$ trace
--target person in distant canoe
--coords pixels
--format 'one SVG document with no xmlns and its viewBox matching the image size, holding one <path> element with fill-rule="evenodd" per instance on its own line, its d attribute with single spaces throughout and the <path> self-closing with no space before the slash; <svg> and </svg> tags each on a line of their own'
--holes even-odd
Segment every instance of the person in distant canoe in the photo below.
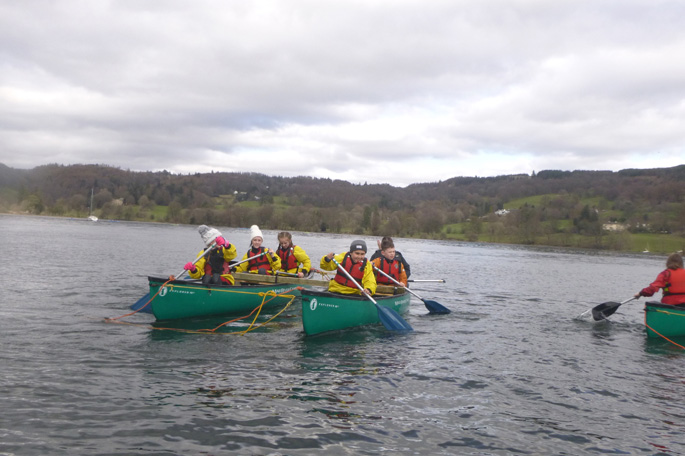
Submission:
<svg viewBox="0 0 685 456">
<path fill-rule="evenodd" d="M 643 297 L 651 297 L 662 288 L 662 294 L 661 303 L 673 305 L 685 305 L 685 270 L 683 267 L 683 259 L 681 255 L 677 253 L 673 253 L 667 258 L 666 265 L 666 269 L 659 274 L 654 282 L 651 283 L 648 287 L 644 288 L 638 293 L 633 296 L 636 298 Z"/>
<path fill-rule="evenodd" d="M 407 275 L 403 265 L 396 256 L 396 252 L 394 244 L 390 237 L 384 237 L 380 244 L 381 255 L 371 260 L 372 264 L 381 271 L 390 276 L 398 282 L 407 287 Z M 378 284 L 395 286 L 397 284 L 378 271 L 374 270 L 376 280 Z"/>
<path fill-rule="evenodd" d="M 201 225 L 198 230 L 205 244 L 205 249 L 210 247 L 213 243 L 216 245 L 199 260 L 195 263 L 189 262 L 184 266 L 184 270 L 188 271 L 190 277 L 194 279 L 202 279 L 202 284 L 223 284 L 234 285 L 234 279 L 230 271 L 230 262 L 238 255 L 235 246 L 225 240 L 217 229 L 209 227 L 205 225 Z"/>
<path fill-rule="evenodd" d="M 262 274 L 273 274 L 281 268 L 281 261 L 274 251 L 262 246 L 263 240 L 263 236 L 261 231 L 257 225 L 252 225 L 250 229 L 251 239 L 251 244 L 250 248 L 243 257 L 242 260 L 246 260 L 249 258 L 262 254 L 262 255 L 249 261 L 240 264 L 235 268 L 236 272 L 246 272 Z"/>
<path fill-rule="evenodd" d="M 378 248 L 371 257 L 371 261 L 372 261 L 382 256 L 382 246 L 383 242 L 393 242 L 392 238 L 388 236 L 384 236 L 381 240 L 377 240 Z M 403 265 L 407 278 L 410 276 L 410 266 L 403 256 L 400 251 L 395 251 L 395 258 Z"/>
<path fill-rule="evenodd" d="M 349 279 L 336 265 L 332 260 L 334 259 L 353 277 L 356 282 L 362 286 L 368 295 L 372 295 L 376 292 L 377 285 L 373 270 L 370 261 L 366 260 L 367 247 L 365 241 L 361 240 L 356 240 L 351 243 L 349 252 L 339 254 L 331 253 L 322 257 L 320 263 L 321 269 L 331 271 L 337 271 L 336 275 L 329 283 L 328 291 L 343 294 L 361 294 L 359 288 L 353 283 Z"/>
<path fill-rule="evenodd" d="M 288 232 L 280 232 L 278 235 L 279 246 L 276 252 L 281 261 L 281 266 L 279 272 L 284 272 L 296 275 L 301 278 L 307 275 L 311 269 L 311 260 L 302 248 L 293 244 L 292 239 L 292 235 Z"/>
</svg>

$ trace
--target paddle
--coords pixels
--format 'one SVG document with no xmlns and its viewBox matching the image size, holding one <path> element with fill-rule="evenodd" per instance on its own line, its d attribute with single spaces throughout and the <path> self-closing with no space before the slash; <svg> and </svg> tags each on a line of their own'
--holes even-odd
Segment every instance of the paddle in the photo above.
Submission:
<svg viewBox="0 0 685 456">
<path fill-rule="evenodd" d="M 445 283 L 445 280 L 443 279 L 408 279 L 408 282 L 434 282 Z"/>
<path fill-rule="evenodd" d="M 231 264 L 230 268 L 232 269 L 230 270 L 234 270 L 235 267 L 243 263 L 250 261 L 259 257 L 266 254 L 268 252 L 264 251 L 261 253 L 256 255 L 245 259 L 235 263 Z"/>
<path fill-rule="evenodd" d="M 621 305 L 631 301 L 637 299 L 636 297 L 632 297 L 628 299 L 619 303 L 617 302 L 606 302 L 594 307 L 592 310 L 592 315 L 594 320 L 597 321 L 603 320 L 616 312 Z"/>
<path fill-rule="evenodd" d="M 414 329 L 393 309 L 379 305 L 370 295 L 368 295 L 358 282 L 341 266 L 335 258 L 331 259 L 336 265 L 348 278 L 353 283 L 354 283 L 361 292 L 361 294 L 368 298 L 376 307 L 379 319 L 386 329 L 398 331 L 411 331 Z"/>
<path fill-rule="evenodd" d="M 149 291 L 132 305 L 130 307 L 132 310 L 137 311 L 146 306 L 150 300 Z M 217 245 L 213 242 L 209 247 L 200 254 L 192 263 L 195 264 Z M 144 312 L 151 313 L 151 309 L 147 308 L 141 311 Z M 178 275 L 179 279 L 186 271 L 185 269 Z"/>
<path fill-rule="evenodd" d="M 402 284 L 391 276 L 373 265 L 373 268 L 399 286 L 403 288 L 410 293 L 423 302 L 431 314 L 446 314 L 451 313 L 451 311 L 436 301 L 426 300 L 410 289 Z"/>
</svg>

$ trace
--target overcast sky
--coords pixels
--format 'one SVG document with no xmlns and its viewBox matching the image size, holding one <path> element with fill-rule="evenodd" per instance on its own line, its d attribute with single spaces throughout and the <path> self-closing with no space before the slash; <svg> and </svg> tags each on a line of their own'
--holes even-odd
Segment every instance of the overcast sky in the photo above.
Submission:
<svg viewBox="0 0 685 456">
<path fill-rule="evenodd" d="M 110 0 L 23 0 L 0 2 L 0 163 L 20 169 L 47 164 L 99 163 L 137 171 L 167 170 L 176 173 L 223 171 L 252 172 L 283 176 L 303 175 L 400 186 L 464 176 L 489 176 L 555 169 L 611 170 L 676 166 L 685 163 L 685 1 L 635 0 L 341 0 Z"/>
</svg>

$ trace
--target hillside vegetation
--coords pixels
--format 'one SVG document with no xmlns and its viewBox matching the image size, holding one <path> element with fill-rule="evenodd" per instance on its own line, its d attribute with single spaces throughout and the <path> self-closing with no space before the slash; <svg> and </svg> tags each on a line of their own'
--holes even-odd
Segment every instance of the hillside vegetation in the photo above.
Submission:
<svg viewBox="0 0 685 456">
<path fill-rule="evenodd" d="M 88 216 L 92 191 L 93 213 L 103 219 L 146 221 L 245 227 L 256 224 L 264 229 L 362 234 L 543 245 L 636 251 L 670 252 L 685 247 L 685 165 L 664 169 L 608 171 L 542 171 L 532 175 L 513 175 L 493 177 L 456 177 L 445 181 L 416 184 L 403 188 L 386 185 L 356 185 L 345 181 L 304 177 L 289 178 L 250 173 L 215 173 L 179 175 L 168 172 L 135 172 L 102 165 L 46 165 L 27 170 L 12 169 L 0 163 L 0 212 L 82 217 Z"/>
</svg>

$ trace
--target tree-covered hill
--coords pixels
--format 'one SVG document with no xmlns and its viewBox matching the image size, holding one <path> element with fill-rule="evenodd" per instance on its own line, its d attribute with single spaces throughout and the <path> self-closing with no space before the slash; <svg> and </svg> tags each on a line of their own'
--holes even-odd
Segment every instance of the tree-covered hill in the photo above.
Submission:
<svg viewBox="0 0 685 456">
<path fill-rule="evenodd" d="M 381 235 L 573 246 L 627 250 L 643 248 L 635 243 L 636 236 L 658 236 L 669 239 L 663 250 L 682 249 L 685 232 L 685 165 L 661 169 L 609 171 L 570 171 L 547 170 L 530 175 L 509 175 L 493 177 L 456 177 L 445 181 L 415 184 L 402 188 L 386 185 L 358 185 L 343 181 L 302 176 L 289 178 L 252 173 L 210 173 L 186 175 L 163 172 L 135 172 L 103 165 L 47 165 L 28 170 L 12 169 L 0 163 L 0 212 L 10 212 L 81 217 L 88 214 L 92 190 L 94 213 L 104 219 L 154 221 L 243 227 L 258 223 L 263 228 L 305 231 L 326 231 Z"/>
</svg>

